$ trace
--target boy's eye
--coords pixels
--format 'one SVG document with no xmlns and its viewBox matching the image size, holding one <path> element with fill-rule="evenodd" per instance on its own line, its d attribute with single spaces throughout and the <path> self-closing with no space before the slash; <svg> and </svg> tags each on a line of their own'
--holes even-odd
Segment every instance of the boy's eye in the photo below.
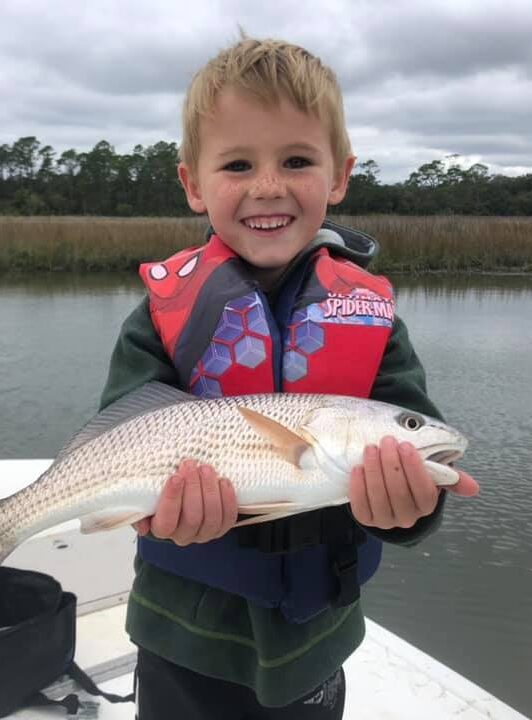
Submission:
<svg viewBox="0 0 532 720">
<path fill-rule="evenodd" d="M 226 164 L 223 168 L 223 170 L 234 172 L 243 172 L 250 169 L 251 165 L 248 161 L 240 160 L 236 160 Z"/>
<path fill-rule="evenodd" d="M 288 159 L 285 164 L 292 169 L 300 169 L 308 166 L 312 164 L 311 161 L 307 158 L 299 156 L 293 156 Z"/>
</svg>

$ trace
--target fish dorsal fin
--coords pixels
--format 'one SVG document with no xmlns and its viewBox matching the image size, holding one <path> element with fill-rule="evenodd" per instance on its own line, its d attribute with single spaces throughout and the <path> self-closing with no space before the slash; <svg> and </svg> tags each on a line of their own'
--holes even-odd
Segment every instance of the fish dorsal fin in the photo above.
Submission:
<svg viewBox="0 0 532 720">
<path fill-rule="evenodd" d="M 88 442 L 102 435 L 106 432 L 131 419 L 180 402 L 198 400 L 195 396 L 186 393 L 172 386 L 156 381 L 152 381 L 127 394 L 108 406 L 101 412 L 97 414 L 82 428 L 77 432 L 73 436 L 61 450 L 55 460 L 57 462 Z"/>
<path fill-rule="evenodd" d="M 296 466 L 301 467 L 302 456 L 311 446 L 302 438 L 294 432 L 276 421 L 256 411 L 246 407 L 238 407 L 239 411 L 254 430 L 265 439 L 274 446 L 284 459 Z"/>
</svg>

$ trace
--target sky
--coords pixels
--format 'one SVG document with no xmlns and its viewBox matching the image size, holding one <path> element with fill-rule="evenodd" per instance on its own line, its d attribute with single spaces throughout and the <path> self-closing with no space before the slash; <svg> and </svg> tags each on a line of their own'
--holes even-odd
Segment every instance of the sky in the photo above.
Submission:
<svg viewBox="0 0 532 720">
<path fill-rule="evenodd" d="M 181 130 L 180 107 L 187 86 L 195 71 L 218 51 L 239 39 L 239 24 L 249 36 L 279 38 L 304 46 L 335 70 L 343 91 L 348 129 L 354 151 L 361 163 L 371 158 L 379 164 L 381 182 L 402 182 L 422 164 L 457 153 L 464 168 L 478 161 L 487 165 L 490 172 L 514 176 L 532 172 L 532 0 L 207 0 L 92 0 L 84 5 L 67 0 L 0 0 L 0 143 L 11 143 L 21 136 L 33 135 L 59 153 L 71 147 L 84 152 L 105 138 L 121 153 L 130 152 L 136 144 L 149 145 L 161 140 L 179 143 Z"/>
</svg>

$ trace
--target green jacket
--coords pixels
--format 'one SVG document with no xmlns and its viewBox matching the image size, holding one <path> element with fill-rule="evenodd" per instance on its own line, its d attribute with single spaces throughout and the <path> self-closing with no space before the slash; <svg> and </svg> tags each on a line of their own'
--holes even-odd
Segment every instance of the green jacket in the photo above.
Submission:
<svg viewBox="0 0 532 720">
<path fill-rule="evenodd" d="M 327 610 L 304 624 L 289 623 L 279 610 L 260 607 L 242 598 L 166 572 L 144 562 L 137 556 L 135 563 L 136 576 L 129 601 L 126 628 L 133 642 L 170 661 L 205 675 L 245 685 L 254 690 L 260 703 L 267 706 L 285 705 L 312 690 L 338 669 L 359 645 L 364 637 L 364 620 L 359 602 L 344 608 Z M 156 380 L 172 385 L 176 383 L 175 370 L 150 319 L 148 299 L 146 297 L 125 321 L 112 356 L 108 379 L 101 400 L 101 409 L 128 392 L 149 381 Z M 396 319 L 371 397 L 439 417 L 439 413 L 426 394 L 424 371 L 410 343 L 405 325 L 400 319 Z M 416 543 L 436 529 L 440 522 L 445 494 L 443 492 L 436 511 L 430 516 L 419 520 L 413 528 L 381 531 L 370 528 L 373 534 L 392 543 L 408 545 Z"/>
</svg>

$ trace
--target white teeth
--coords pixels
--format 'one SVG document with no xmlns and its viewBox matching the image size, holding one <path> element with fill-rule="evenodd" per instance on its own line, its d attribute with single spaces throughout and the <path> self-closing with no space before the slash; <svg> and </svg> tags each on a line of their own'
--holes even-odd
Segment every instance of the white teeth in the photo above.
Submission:
<svg viewBox="0 0 532 720">
<path fill-rule="evenodd" d="M 274 229 L 287 226 L 291 222 L 290 218 L 273 218 L 269 220 L 263 219 L 246 219 L 243 221 L 246 226 L 252 229 Z"/>
</svg>

